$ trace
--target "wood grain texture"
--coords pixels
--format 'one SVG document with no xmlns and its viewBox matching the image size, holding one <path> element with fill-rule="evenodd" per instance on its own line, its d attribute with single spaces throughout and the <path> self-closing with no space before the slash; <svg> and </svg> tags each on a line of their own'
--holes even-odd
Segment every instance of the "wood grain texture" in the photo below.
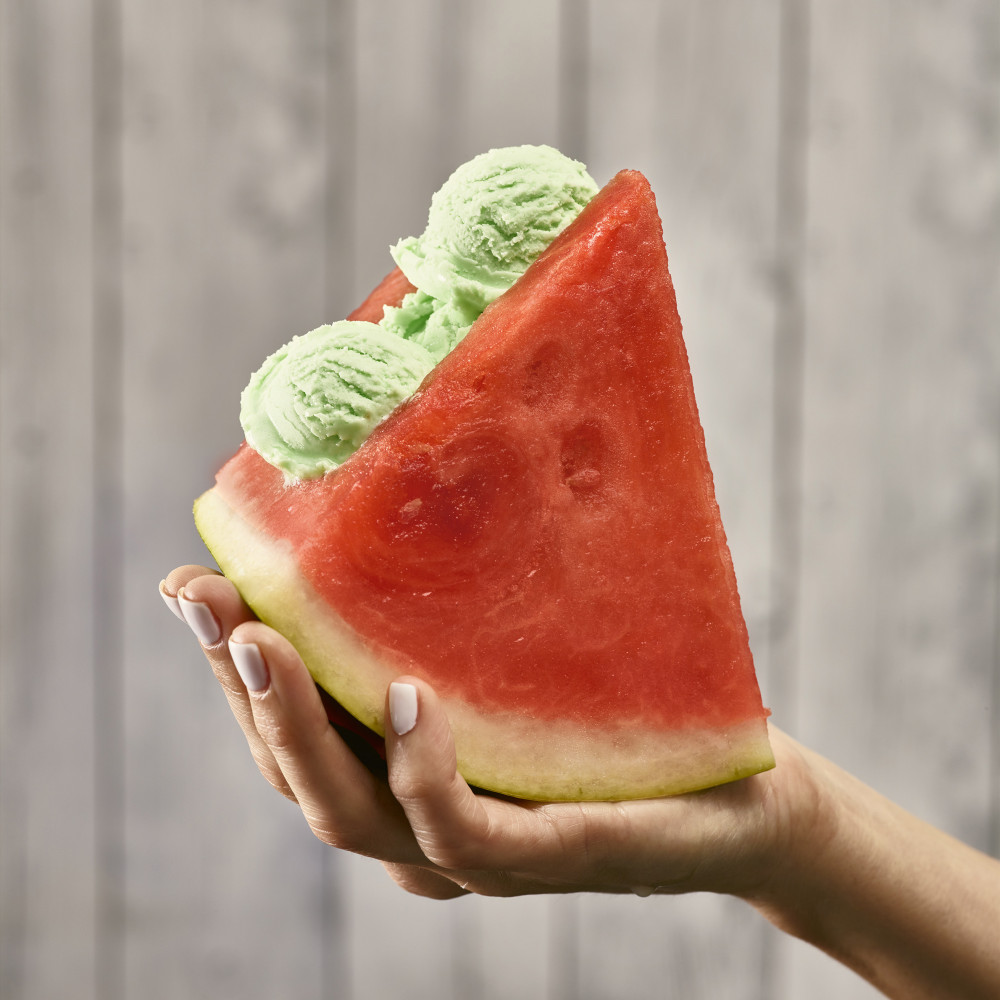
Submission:
<svg viewBox="0 0 1000 1000">
<path fill-rule="evenodd" d="M 997 27 L 997 6 L 970 3 L 964 19 L 923 6 L 902 38 L 888 12 L 846 5 L 816 24 L 815 135 L 810 172 L 809 338 L 807 346 L 805 603 L 803 724 L 819 744 L 837 739 L 844 764 L 925 818 L 984 848 L 986 843 L 989 741 L 988 711 L 994 662 L 994 613 L 997 525 L 1000 352 L 996 246 L 997 78 L 984 27 Z M 892 715 L 900 733 L 887 740 L 880 721 Z M 839 714 L 851 720 L 850 737 L 833 732 Z M 842 52 L 851 51 L 854 73 L 839 73 Z M 925 746 L 919 768 L 909 766 L 915 744 Z"/>
<path fill-rule="evenodd" d="M 643 169 L 657 193 L 705 430 L 764 693 L 779 723 L 905 806 L 971 843 L 1000 853 L 1000 181 L 1000 1 L 724 0 L 518 0 L 500 5 L 456 0 L 215 1 L 11 0 L 0 6 L 0 994 L 6 1000 L 198 996 L 572 1000 L 656 995 L 781 1000 L 869 997 L 875 992 L 816 951 L 772 933 L 751 910 L 728 898 L 566 897 L 432 902 L 403 895 L 375 862 L 336 855 L 313 839 L 297 810 L 265 786 L 188 631 L 167 614 L 153 588 L 172 565 L 208 558 L 190 522 L 190 503 L 241 438 L 236 399 L 250 372 L 282 341 L 347 312 L 391 266 L 388 245 L 423 228 L 430 195 L 457 164 L 492 145 L 548 141 L 585 160 L 601 183 L 623 166 Z"/>
<path fill-rule="evenodd" d="M 800 675 L 797 715 L 800 733 L 819 749 L 913 812 L 981 848 L 988 848 L 993 673 L 996 669 L 995 620 L 1000 409 L 1000 247 L 998 243 L 998 7 L 995 3 L 917 4 L 813 4 L 804 420 Z M 834 998 L 876 995 L 848 977 L 830 976 L 816 993 L 815 955 L 802 949 L 792 970 L 792 988 Z"/>
<path fill-rule="evenodd" d="M 90 6 L 43 2 L 4 4 L 0 11 L 0 219 L 0 608 L 0 994 L 17 1000 L 61 996 L 95 997 L 99 927 L 96 907 L 102 874 L 95 865 L 95 814 L 94 635 L 89 596 L 93 587 L 94 452 L 92 175 Z"/>
</svg>

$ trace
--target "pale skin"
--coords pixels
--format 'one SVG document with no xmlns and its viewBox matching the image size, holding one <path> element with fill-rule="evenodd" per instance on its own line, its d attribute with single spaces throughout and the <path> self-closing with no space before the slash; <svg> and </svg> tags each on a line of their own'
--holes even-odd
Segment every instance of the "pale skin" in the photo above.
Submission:
<svg viewBox="0 0 1000 1000">
<path fill-rule="evenodd" d="M 742 897 L 778 927 L 821 948 L 892 997 L 934 1000 L 1000 998 L 1000 863 L 914 817 L 772 726 L 770 735 L 778 765 L 774 770 L 708 791 L 670 798 L 619 803 L 524 803 L 475 794 L 458 774 L 450 728 L 433 690 L 417 678 L 401 677 L 386 705 L 402 735 L 387 726 L 388 783 L 365 768 L 330 726 L 315 685 L 294 649 L 282 636 L 255 619 L 230 582 L 202 566 L 182 566 L 169 574 L 160 590 L 191 624 L 241 726 L 261 773 L 280 793 L 297 802 L 316 837 L 332 846 L 379 859 L 400 887 L 439 900 L 470 893 L 499 896 L 578 891 L 628 893 L 713 891 Z M 233 649 L 250 681 L 249 687 L 236 668 Z"/>
</svg>

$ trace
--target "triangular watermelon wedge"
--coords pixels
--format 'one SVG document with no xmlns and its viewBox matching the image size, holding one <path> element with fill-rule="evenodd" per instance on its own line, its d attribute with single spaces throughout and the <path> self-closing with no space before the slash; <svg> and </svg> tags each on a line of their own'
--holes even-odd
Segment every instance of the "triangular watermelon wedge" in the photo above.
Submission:
<svg viewBox="0 0 1000 1000">
<path fill-rule="evenodd" d="M 387 684 L 403 672 L 421 675 L 437 688 L 453 726 L 461 773 L 476 786 L 531 799 L 620 799 L 678 793 L 728 781 L 774 766 L 731 560 L 716 503 L 654 197 L 643 175 L 626 170 L 615 177 L 513 286 L 484 312 L 463 341 L 340 468 L 320 479 L 290 485 L 246 444 L 218 474 L 217 485 L 196 502 L 196 523 L 218 563 L 259 616 L 293 641 L 317 681 L 367 727 L 384 733 L 383 704 Z"/>
</svg>

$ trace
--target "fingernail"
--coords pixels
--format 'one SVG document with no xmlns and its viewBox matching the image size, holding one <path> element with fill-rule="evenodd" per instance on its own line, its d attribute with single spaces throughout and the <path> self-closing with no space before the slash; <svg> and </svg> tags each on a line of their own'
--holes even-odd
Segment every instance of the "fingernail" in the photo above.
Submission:
<svg viewBox="0 0 1000 1000">
<path fill-rule="evenodd" d="M 172 611 L 174 615 L 182 621 L 185 621 L 178 599 L 175 595 L 171 595 L 166 589 L 166 582 L 164 580 L 160 582 L 159 589 L 160 594 L 168 608 Z"/>
<path fill-rule="evenodd" d="M 401 682 L 392 682 L 389 689 L 389 707 L 390 719 L 394 732 L 398 735 L 404 735 L 414 728 L 417 720 L 417 690 L 414 685 Z"/>
<path fill-rule="evenodd" d="M 232 659 L 241 678 L 249 691 L 257 692 L 265 689 L 269 682 L 269 673 L 266 664 L 258 646 L 254 643 L 247 643 L 230 640 L 228 645 Z"/>
<path fill-rule="evenodd" d="M 203 646 L 211 647 L 219 643 L 222 637 L 222 630 L 220 625 L 208 605 L 202 602 L 191 601 L 185 595 L 182 587 L 177 596 L 183 618 L 190 627 Z"/>
</svg>

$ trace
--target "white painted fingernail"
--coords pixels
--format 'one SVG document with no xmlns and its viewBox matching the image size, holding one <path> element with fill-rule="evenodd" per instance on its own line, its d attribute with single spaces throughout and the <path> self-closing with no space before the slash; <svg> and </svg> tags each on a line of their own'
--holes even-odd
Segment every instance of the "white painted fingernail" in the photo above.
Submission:
<svg viewBox="0 0 1000 1000">
<path fill-rule="evenodd" d="M 232 659 L 241 678 L 249 691 L 258 692 L 264 690 L 269 682 L 269 671 L 258 646 L 254 643 L 247 643 L 230 640 L 228 645 Z"/>
<path fill-rule="evenodd" d="M 389 689 L 389 705 L 390 719 L 394 732 L 398 735 L 404 735 L 413 729 L 417 720 L 417 690 L 414 685 L 401 682 L 392 682 Z"/>
<path fill-rule="evenodd" d="M 211 647 L 219 643 L 222 637 L 222 629 L 208 605 L 202 602 L 193 601 L 186 597 L 182 588 L 177 595 L 183 618 L 190 627 L 203 646 Z"/>
<path fill-rule="evenodd" d="M 164 580 L 160 582 L 159 591 L 166 605 L 181 622 L 185 620 L 177 597 L 168 593 L 166 589 L 166 584 Z"/>
</svg>

